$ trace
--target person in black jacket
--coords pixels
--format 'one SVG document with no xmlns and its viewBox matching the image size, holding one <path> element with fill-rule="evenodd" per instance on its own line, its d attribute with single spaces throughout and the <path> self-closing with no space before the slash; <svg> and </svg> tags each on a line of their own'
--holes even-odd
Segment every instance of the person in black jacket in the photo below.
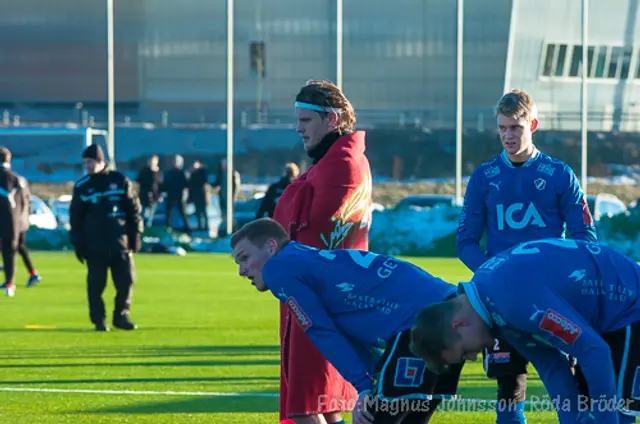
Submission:
<svg viewBox="0 0 640 424">
<path fill-rule="evenodd" d="M 193 170 L 189 178 L 189 187 L 188 202 L 194 204 L 195 212 L 198 224 L 199 231 L 208 231 L 209 227 L 208 222 L 207 207 L 210 202 L 209 195 L 209 178 L 207 166 L 202 165 L 200 161 L 195 161 L 193 165 Z"/>
<path fill-rule="evenodd" d="M 26 180 L 11 170 L 11 151 L 3 146 L 0 151 L 0 235 L 5 277 L 5 281 L 2 287 L 6 295 L 12 298 L 15 294 L 15 286 L 14 282 L 16 261 L 16 253 L 20 253 L 30 274 L 26 287 L 30 287 L 41 280 L 34 268 L 25 244 L 25 235 L 30 225 L 29 220 L 31 208 L 31 197 Z"/>
<path fill-rule="evenodd" d="M 139 184 L 139 196 L 142 209 L 142 214 L 146 227 L 150 227 L 152 226 L 155 210 L 160 197 L 160 189 L 162 181 L 162 175 L 158 166 L 159 159 L 157 155 L 152 155 L 149 160 L 148 165 L 143 168 L 139 173 L 136 180 Z"/>
<path fill-rule="evenodd" d="M 140 252 L 143 227 L 140 202 L 132 187 L 130 180 L 120 172 L 107 169 L 102 149 L 96 144 L 88 146 L 82 155 L 88 174 L 75 183 L 70 209 L 70 238 L 75 250 L 76 257 L 82 264 L 87 263 L 87 281 L 90 319 L 97 331 L 110 331 L 105 322 L 105 306 L 101 296 L 106 286 L 107 272 L 110 268 L 116 291 L 115 303 L 112 322 L 114 327 L 126 330 L 133 330 L 138 327 L 130 320 L 129 315 L 132 301 L 135 275 L 134 253 Z"/>
<path fill-rule="evenodd" d="M 171 217 L 174 207 L 177 207 L 185 225 L 185 230 L 189 235 L 190 231 L 186 209 L 186 203 L 184 197 L 184 192 L 188 187 L 188 176 L 183 168 L 184 160 L 181 155 L 174 156 L 174 163 L 172 168 L 164 173 L 164 179 L 162 191 L 166 192 L 165 205 L 166 203 L 166 227 L 169 232 L 171 229 Z"/>
<path fill-rule="evenodd" d="M 295 163 L 290 162 L 285 165 L 284 176 L 278 181 L 269 186 L 256 215 L 256 219 L 258 219 L 266 216 L 272 218 L 274 214 L 276 205 L 279 198 L 287 187 L 299 174 L 299 168 Z"/>
</svg>

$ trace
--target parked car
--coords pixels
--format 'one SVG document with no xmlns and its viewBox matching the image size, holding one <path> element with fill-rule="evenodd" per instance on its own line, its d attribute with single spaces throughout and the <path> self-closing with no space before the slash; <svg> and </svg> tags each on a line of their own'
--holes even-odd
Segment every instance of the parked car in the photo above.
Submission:
<svg viewBox="0 0 640 424">
<path fill-rule="evenodd" d="M 428 207 L 429 208 L 440 205 L 451 207 L 456 206 L 455 196 L 451 195 L 427 194 L 422 194 L 420 195 L 416 195 L 408 196 L 402 199 L 396 204 L 395 209 L 407 208 L 412 206 L 424 208 Z"/>
<path fill-rule="evenodd" d="M 217 234 L 215 231 L 218 227 L 221 218 L 217 195 L 211 195 L 210 202 L 207 207 L 208 222 L 210 230 L 209 235 L 216 238 Z M 155 211 L 152 223 L 153 226 L 165 226 L 166 220 L 166 203 L 163 197 L 158 204 Z M 186 212 L 189 223 L 189 227 L 193 230 L 198 229 L 198 223 L 195 214 L 195 208 L 193 204 L 187 202 Z M 179 230 L 185 229 L 185 225 L 181 216 L 176 208 L 171 215 L 171 228 Z"/>
<path fill-rule="evenodd" d="M 37 196 L 32 194 L 31 199 L 31 213 L 29 217 L 29 221 L 32 226 L 43 229 L 54 230 L 58 227 L 58 222 L 53 212 L 42 199 Z"/>
<path fill-rule="evenodd" d="M 603 216 L 612 217 L 621 214 L 628 214 L 628 209 L 624 202 L 614 195 L 606 193 L 599 193 L 595 195 L 587 195 L 587 203 L 593 217 L 596 222 L 600 220 Z"/>
<path fill-rule="evenodd" d="M 246 224 L 256 219 L 257 213 L 264 197 L 265 193 L 257 193 L 253 198 L 245 200 L 236 201 L 234 204 L 233 218 L 234 216 L 233 230 L 236 231 Z M 219 234 L 223 237 L 226 233 L 226 216 L 221 216 L 221 221 L 219 225 Z"/>
</svg>

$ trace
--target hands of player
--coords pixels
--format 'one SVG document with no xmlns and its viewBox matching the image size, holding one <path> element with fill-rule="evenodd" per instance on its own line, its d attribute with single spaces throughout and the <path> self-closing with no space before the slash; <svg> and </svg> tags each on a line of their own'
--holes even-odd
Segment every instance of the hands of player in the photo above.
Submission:
<svg viewBox="0 0 640 424">
<path fill-rule="evenodd" d="M 352 420 L 353 424 L 373 424 L 374 418 L 373 413 L 367 410 L 367 406 L 372 398 L 370 391 L 367 391 L 360 393 L 357 402 L 352 412 Z"/>
</svg>

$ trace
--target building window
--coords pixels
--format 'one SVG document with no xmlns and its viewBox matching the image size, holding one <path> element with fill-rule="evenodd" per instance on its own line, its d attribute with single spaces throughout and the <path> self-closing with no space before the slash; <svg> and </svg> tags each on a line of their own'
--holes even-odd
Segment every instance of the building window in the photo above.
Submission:
<svg viewBox="0 0 640 424">
<path fill-rule="evenodd" d="M 632 56 L 632 48 L 625 48 L 622 53 L 620 65 L 621 69 L 620 72 L 620 79 L 628 79 L 629 77 L 631 60 Z"/>
<path fill-rule="evenodd" d="M 619 79 L 640 78 L 640 61 L 637 62 L 635 75 L 631 68 L 635 54 L 640 56 L 640 50 L 635 52 L 631 48 L 616 46 L 587 46 L 587 66 L 583 66 L 583 46 L 557 43 L 548 43 L 543 50 L 541 76 L 551 78 L 581 78 L 586 67 L 587 77 L 594 79 Z"/>
<path fill-rule="evenodd" d="M 594 76 L 596 78 L 603 78 L 604 74 L 605 65 L 607 58 L 607 46 L 599 46 L 598 49 L 596 66 Z"/>
<path fill-rule="evenodd" d="M 557 47 L 558 52 L 557 53 L 555 73 L 554 75 L 557 77 L 562 77 L 564 74 L 565 65 L 567 53 L 568 45 L 562 44 Z"/>
<path fill-rule="evenodd" d="M 542 71 L 542 75 L 547 77 L 551 75 L 553 71 L 554 67 L 555 51 L 555 44 L 548 44 L 546 49 L 543 69 Z"/>
<path fill-rule="evenodd" d="M 622 48 L 618 47 L 613 47 L 611 50 L 609 65 L 608 67 L 607 78 L 613 79 L 618 77 L 617 71 L 619 70 L 620 66 L 619 67 L 622 57 Z"/>
<path fill-rule="evenodd" d="M 574 46 L 573 48 L 571 66 L 570 65 L 569 76 L 572 77 L 576 77 L 581 76 L 582 70 L 583 50 L 582 46 Z"/>
</svg>

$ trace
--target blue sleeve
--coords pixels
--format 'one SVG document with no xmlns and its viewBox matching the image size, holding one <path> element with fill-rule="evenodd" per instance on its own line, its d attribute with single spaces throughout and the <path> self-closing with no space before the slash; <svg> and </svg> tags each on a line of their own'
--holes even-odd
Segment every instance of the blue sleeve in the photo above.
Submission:
<svg viewBox="0 0 640 424">
<path fill-rule="evenodd" d="M 585 195 L 580 186 L 577 176 L 569 167 L 565 165 L 562 176 L 560 199 L 560 207 L 562 216 L 567 228 L 570 238 L 594 242 L 597 242 L 597 235 L 592 216 L 587 204 Z"/>
<path fill-rule="evenodd" d="M 483 186 L 482 188 L 483 175 L 477 171 L 470 177 L 465 194 L 463 207 L 460 216 L 456 236 L 456 251 L 460 260 L 473 272 L 483 264 L 488 258 L 484 252 L 480 249 L 480 242 L 485 228 L 487 213 L 483 195 Z"/>
<path fill-rule="evenodd" d="M 373 379 L 355 348 L 337 328 L 316 294 L 303 281 L 291 276 L 282 277 L 271 275 L 263 269 L 263 276 L 270 291 L 290 308 L 298 324 L 318 349 L 343 377 L 353 385 L 359 393 L 371 389 Z"/>
<path fill-rule="evenodd" d="M 596 423 L 617 423 L 617 413 L 615 408 L 605 407 L 617 401 L 614 369 L 610 350 L 607 344 L 585 320 L 570 306 L 564 300 L 557 297 L 553 292 L 536 290 L 530 283 L 522 287 L 521 300 L 509 302 L 508 312 L 503 318 L 525 335 L 534 337 L 536 346 L 545 346 L 556 349 L 556 353 L 564 352 L 577 358 L 588 384 L 590 398 L 597 400 L 606 400 L 607 402 L 594 402 L 603 405 L 603 410 L 594 409 L 593 413 Z M 534 357 L 529 358 L 538 370 L 548 392 L 553 399 L 560 395 L 562 400 L 571 395 L 570 399 L 576 399 L 571 409 L 578 408 L 575 383 L 567 377 L 566 372 L 559 372 L 558 365 L 540 354 L 534 353 Z M 542 370 L 533 360 L 541 362 Z"/>
</svg>

